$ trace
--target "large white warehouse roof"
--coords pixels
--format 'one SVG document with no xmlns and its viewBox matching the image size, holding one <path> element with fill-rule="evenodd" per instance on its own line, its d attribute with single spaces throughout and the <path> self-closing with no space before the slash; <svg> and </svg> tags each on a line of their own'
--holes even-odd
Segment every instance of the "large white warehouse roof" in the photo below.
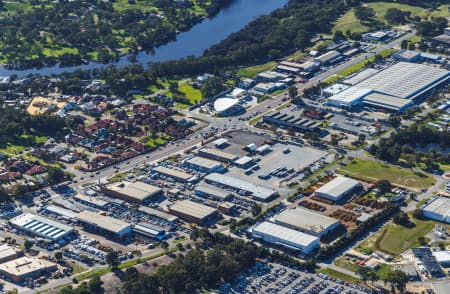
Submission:
<svg viewBox="0 0 450 294">
<path fill-rule="evenodd" d="M 239 99 L 229 98 L 218 98 L 214 103 L 214 109 L 215 111 L 220 113 L 225 112 L 233 107 L 239 103 Z"/>
<path fill-rule="evenodd" d="M 318 237 L 313 236 L 279 225 L 269 222 L 265 221 L 257 225 L 252 229 L 252 233 L 254 237 L 261 237 L 267 242 L 278 244 L 288 247 L 292 247 L 296 249 L 300 249 L 303 251 L 308 252 L 315 247 L 321 246 Z"/>
<path fill-rule="evenodd" d="M 353 189 L 360 184 L 359 181 L 346 177 L 342 176 L 338 176 L 315 191 L 315 194 L 322 197 L 335 201 L 340 199 L 343 196 L 349 191 Z"/>
</svg>

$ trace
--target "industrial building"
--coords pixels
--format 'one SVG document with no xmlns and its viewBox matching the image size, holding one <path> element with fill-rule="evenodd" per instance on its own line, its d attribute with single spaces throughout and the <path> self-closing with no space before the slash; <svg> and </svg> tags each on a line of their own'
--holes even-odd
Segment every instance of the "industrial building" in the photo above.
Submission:
<svg viewBox="0 0 450 294">
<path fill-rule="evenodd" d="M 175 223 L 178 219 L 178 217 L 162 211 L 152 208 L 145 206 L 140 206 L 138 210 L 148 215 L 156 217 L 167 222 L 171 224 Z"/>
<path fill-rule="evenodd" d="M 165 167 L 161 166 L 158 166 L 153 169 L 156 173 L 172 178 L 177 181 L 183 183 L 192 181 L 194 179 L 193 175 L 189 174 L 185 172 Z"/>
<path fill-rule="evenodd" d="M 422 64 L 403 62 L 399 62 L 357 83 L 352 87 L 332 96 L 328 100 L 328 104 L 338 107 L 351 108 L 358 105 L 365 104 L 398 112 L 402 112 L 413 104 L 414 100 L 418 98 L 432 89 L 448 80 L 449 76 L 449 71 Z M 405 100 L 402 102 L 398 99 Z"/>
<path fill-rule="evenodd" d="M 85 210 L 77 214 L 76 219 L 83 224 L 84 228 L 88 230 L 96 232 L 115 239 L 123 239 L 132 234 L 132 228 L 130 224 L 118 219 Z"/>
<path fill-rule="evenodd" d="M 158 226 L 146 223 L 138 223 L 133 227 L 133 231 L 138 234 L 143 235 L 143 236 L 153 238 L 161 241 L 162 240 L 166 237 L 166 231 L 162 228 Z"/>
<path fill-rule="evenodd" d="M 215 173 L 211 173 L 205 177 L 206 182 L 213 183 L 221 185 L 235 189 L 240 192 L 242 191 L 246 193 L 251 197 L 257 200 L 266 202 L 278 196 L 278 192 L 270 188 L 266 187 L 243 180 L 239 178 L 233 177 L 228 175 L 224 175 Z"/>
<path fill-rule="evenodd" d="M 216 99 L 213 104 L 213 108 L 217 115 L 222 116 L 227 116 L 235 114 L 243 111 L 244 109 L 240 103 L 239 105 L 239 99 L 230 97 L 221 97 L 217 99 Z"/>
<path fill-rule="evenodd" d="M 362 187 L 359 181 L 346 177 L 342 176 L 338 176 L 332 180 L 321 187 L 314 192 L 315 195 L 333 201 L 337 201 L 344 197 L 349 195 L 358 189 Z"/>
<path fill-rule="evenodd" d="M 104 209 L 108 206 L 109 202 L 108 202 L 97 197 L 93 197 L 81 194 L 76 194 L 74 197 L 77 201 L 85 205 L 90 206 L 95 208 Z"/>
<path fill-rule="evenodd" d="M 329 65 L 335 63 L 339 61 L 343 58 L 341 54 L 337 51 L 331 50 L 333 51 L 329 51 L 313 59 L 315 63 L 316 62 L 319 63 L 322 65 Z"/>
<path fill-rule="evenodd" d="M 203 157 L 208 158 L 222 162 L 229 163 L 231 163 L 235 161 L 238 157 L 237 155 L 232 154 L 215 149 L 209 148 L 205 147 L 207 148 L 203 148 L 198 151 L 198 155 Z"/>
<path fill-rule="evenodd" d="M 224 165 L 220 162 L 206 158 L 200 157 L 194 157 L 189 159 L 184 162 L 186 166 L 195 170 L 206 173 L 219 172 L 219 173 L 225 171 L 225 169 Z"/>
<path fill-rule="evenodd" d="M 45 276 L 57 270 L 57 264 L 47 260 L 29 257 L 23 257 L 4 263 L 0 263 L 0 274 L 6 277 L 7 279 L 17 283 L 22 282 L 29 278 L 33 279 L 41 276 Z"/>
<path fill-rule="evenodd" d="M 67 236 L 73 232 L 73 227 L 52 220 L 47 218 L 29 213 L 25 213 L 8 220 L 11 226 L 19 230 L 24 231 L 31 235 L 36 236 L 50 240 L 57 241 Z"/>
<path fill-rule="evenodd" d="M 188 200 L 182 200 L 177 202 L 169 208 L 169 212 L 188 222 L 192 223 L 201 224 L 205 224 L 210 221 L 214 219 L 218 214 L 217 209 L 195 202 Z"/>
<path fill-rule="evenodd" d="M 223 189 L 221 189 L 215 186 L 206 184 L 200 184 L 200 185 L 196 187 L 195 192 L 196 195 L 203 197 L 211 198 L 220 201 L 225 201 L 231 198 L 232 197 L 232 193 Z"/>
<path fill-rule="evenodd" d="M 274 111 L 264 115 L 263 118 L 263 122 L 274 125 L 282 127 L 291 127 L 299 131 L 315 131 L 319 129 L 322 123 L 303 117 L 299 112 L 292 112 L 284 110 L 280 111 Z"/>
<path fill-rule="evenodd" d="M 422 211 L 423 216 L 437 221 L 448 223 L 450 223 L 450 199 L 445 197 L 437 197 L 427 203 L 423 208 Z"/>
<path fill-rule="evenodd" d="M 7 244 L 1 244 L 0 247 L 0 263 L 3 263 L 17 258 L 20 252 L 21 251 Z"/>
<path fill-rule="evenodd" d="M 300 208 L 294 209 L 288 209 L 273 217 L 272 221 L 277 224 L 311 235 L 319 237 L 319 238 L 324 236 L 331 232 L 340 226 L 341 223 L 335 219 L 310 210 Z"/>
<path fill-rule="evenodd" d="M 100 186 L 100 191 L 106 195 L 111 197 L 120 199 L 128 202 L 139 203 L 144 203 L 149 200 L 161 194 L 163 190 L 158 187 L 138 181 L 134 182 L 124 181 L 119 182 L 115 182 Z"/>
<path fill-rule="evenodd" d="M 306 234 L 283 226 L 269 222 L 265 221 L 255 226 L 251 229 L 251 233 L 253 238 L 260 239 L 268 243 L 284 247 L 290 250 L 299 251 L 304 254 L 307 254 L 320 247 L 320 242 L 318 237 Z"/>
</svg>

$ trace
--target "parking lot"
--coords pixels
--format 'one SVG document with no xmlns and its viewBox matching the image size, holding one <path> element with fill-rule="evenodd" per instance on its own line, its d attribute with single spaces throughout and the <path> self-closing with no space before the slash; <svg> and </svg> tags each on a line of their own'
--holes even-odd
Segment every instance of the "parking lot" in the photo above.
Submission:
<svg viewBox="0 0 450 294">
<path fill-rule="evenodd" d="M 328 294 L 341 293 L 351 294 L 376 293 L 369 289 L 337 279 L 319 273 L 315 274 L 301 271 L 278 264 L 274 263 L 256 263 L 256 265 L 249 269 L 244 273 L 237 277 L 232 284 L 227 284 L 223 285 L 219 288 L 218 293 L 281 293 L 294 294 L 298 293 L 307 294 L 311 294 L 324 293 Z"/>
</svg>

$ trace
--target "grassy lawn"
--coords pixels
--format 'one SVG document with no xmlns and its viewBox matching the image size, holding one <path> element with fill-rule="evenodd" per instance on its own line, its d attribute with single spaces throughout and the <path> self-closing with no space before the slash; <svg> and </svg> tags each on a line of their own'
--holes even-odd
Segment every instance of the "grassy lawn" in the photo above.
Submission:
<svg viewBox="0 0 450 294">
<path fill-rule="evenodd" d="M 270 61 L 272 62 L 264 63 L 266 64 L 257 65 L 240 69 L 237 72 L 238 75 L 245 78 L 253 78 L 258 74 L 264 71 L 271 70 L 273 70 L 276 66 L 276 62 L 274 61 Z"/>
<path fill-rule="evenodd" d="M 389 3 L 380 1 L 378 2 L 367 3 L 367 6 L 375 10 L 376 13 L 375 20 L 382 23 L 387 23 L 385 17 L 386 11 L 390 8 L 396 8 L 405 11 L 410 11 L 412 17 L 419 16 L 423 18 L 434 17 L 447 17 L 450 15 L 448 9 L 450 5 L 440 5 L 437 9 L 431 10 L 427 10 L 421 7 L 404 4 L 394 3 Z M 351 9 L 338 19 L 334 26 L 333 31 L 334 32 L 338 30 L 344 32 L 344 33 L 348 30 L 357 33 L 362 33 L 370 31 L 371 29 L 368 25 L 361 23 L 356 17 L 354 13 L 354 9 Z"/>
<path fill-rule="evenodd" d="M 23 146 L 17 145 L 13 145 L 8 143 L 6 147 L 2 148 L 0 148 L 0 151 L 1 153 L 5 153 L 9 155 L 15 155 L 23 151 L 26 148 Z"/>
<path fill-rule="evenodd" d="M 360 266 L 357 265 L 351 262 L 346 260 L 345 257 L 341 257 L 334 262 L 335 265 L 348 270 L 352 271 L 356 273 Z M 392 268 L 392 266 L 387 264 L 380 263 L 380 267 L 376 270 L 377 275 L 380 276 L 387 272 L 389 272 Z"/>
<path fill-rule="evenodd" d="M 428 220 L 419 220 L 411 217 L 411 220 L 415 223 L 415 227 L 409 228 L 395 224 L 396 223 L 391 222 L 383 229 L 367 239 L 355 249 L 360 250 L 363 248 L 369 248 L 375 251 L 376 250 L 382 251 L 394 255 L 398 255 L 408 249 L 420 246 L 419 238 L 423 237 L 427 234 L 434 228 L 435 222 Z"/>
<path fill-rule="evenodd" d="M 338 74 L 339 76 L 344 77 L 352 74 L 364 68 L 375 61 L 375 56 L 371 56 L 366 59 L 358 63 L 354 64 L 354 65 L 343 70 Z M 396 49 L 387 49 L 379 53 L 380 57 L 386 58 L 388 57 L 397 51 Z"/>
<path fill-rule="evenodd" d="M 349 30 L 355 33 L 363 33 L 368 31 L 369 27 L 362 24 L 356 17 L 354 13 L 354 9 L 351 9 L 338 19 L 333 29 L 333 32 L 340 31 L 344 33 L 348 30 Z"/>
<path fill-rule="evenodd" d="M 198 103 L 202 101 L 203 98 L 200 90 L 199 89 L 195 89 L 188 83 L 187 82 L 179 84 L 178 91 L 184 94 L 184 96 L 186 96 L 191 103 L 193 105 Z"/>
<path fill-rule="evenodd" d="M 76 263 L 72 263 L 70 266 L 72 267 L 72 275 L 74 275 L 82 273 L 86 271 L 87 269 L 80 265 Z"/>
<path fill-rule="evenodd" d="M 425 198 L 421 200 L 416 203 L 416 208 L 418 208 L 425 204 L 430 198 Z"/>
<path fill-rule="evenodd" d="M 422 173 L 418 173 L 411 170 L 388 164 L 384 164 L 376 161 L 360 159 L 354 159 L 353 161 L 348 163 L 348 165 L 339 169 L 340 173 L 367 181 L 375 182 L 382 179 L 389 180 L 392 184 L 411 189 L 418 190 L 429 187 L 435 183 L 434 177 Z"/>
<path fill-rule="evenodd" d="M 328 275 L 328 276 L 343 280 L 344 281 L 350 282 L 353 283 L 359 283 L 360 281 L 360 280 L 354 277 L 340 272 L 329 268 L 325 268 L 325 269 L 318 270 L 317 272 Z"/>
<path fill-rule="evenodd" d="M 148 137 L 145 143 L 146 146 L 151 147 L 156 147 L 162 145 L 166 143 L 166 141 L 163 137 L 159 137 L 155 138 Z"/>
<path fill-rule="evenodd" d="M 79 281 L 80 281 L 93 278 L 95 277 L 99 277 L 110 272 L 111 270 L 111 268 L 109 266 L 108 268 L 96 269 L 91 270 L 87 272 L 77 275 L 74 277 Z"/>
</svg>

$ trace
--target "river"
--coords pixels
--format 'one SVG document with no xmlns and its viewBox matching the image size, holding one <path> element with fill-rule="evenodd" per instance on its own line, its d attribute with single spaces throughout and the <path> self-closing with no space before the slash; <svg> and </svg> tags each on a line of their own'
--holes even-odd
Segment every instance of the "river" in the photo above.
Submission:
<svg viewBox="0 0 450 294">
<path fill-rule="evenodd" d="M 230 34 L 238 31 L 258 16 L 268 14 L 276 9 L 285 5 L 289 0 L 235 0 L 227 7 L 222 9 L 217 15 L 210 19 L 206 19 L 200 23 L 196 25 L 190 30 L 179 34 L 176 40 L 165 45 L 155 49 L 153 54 L 141 52 L 137 55 L 138 62 L 146 66 L 151 62 L 159 62 L 179 59 L 190 56 L 200 56 L 208 48 L 224 39 Z M 101 63 L 92 62 L 79 66 L 65 67 L 56 66 L 37 69 L 17 70 L 9 70 L 0 66 L 0 75 L 16 75 L 20 77 L 30 74 L 39 74 L 43 75 L 58 74 L 64 72 L 70 72 L 79 69 L 85 70 L 99 68 L 107 65 Z M 116 63 L 110 63 L 119 66 L 124 66 L 130 64 L 128 56 L 123 56 Z"/>
</svg>

